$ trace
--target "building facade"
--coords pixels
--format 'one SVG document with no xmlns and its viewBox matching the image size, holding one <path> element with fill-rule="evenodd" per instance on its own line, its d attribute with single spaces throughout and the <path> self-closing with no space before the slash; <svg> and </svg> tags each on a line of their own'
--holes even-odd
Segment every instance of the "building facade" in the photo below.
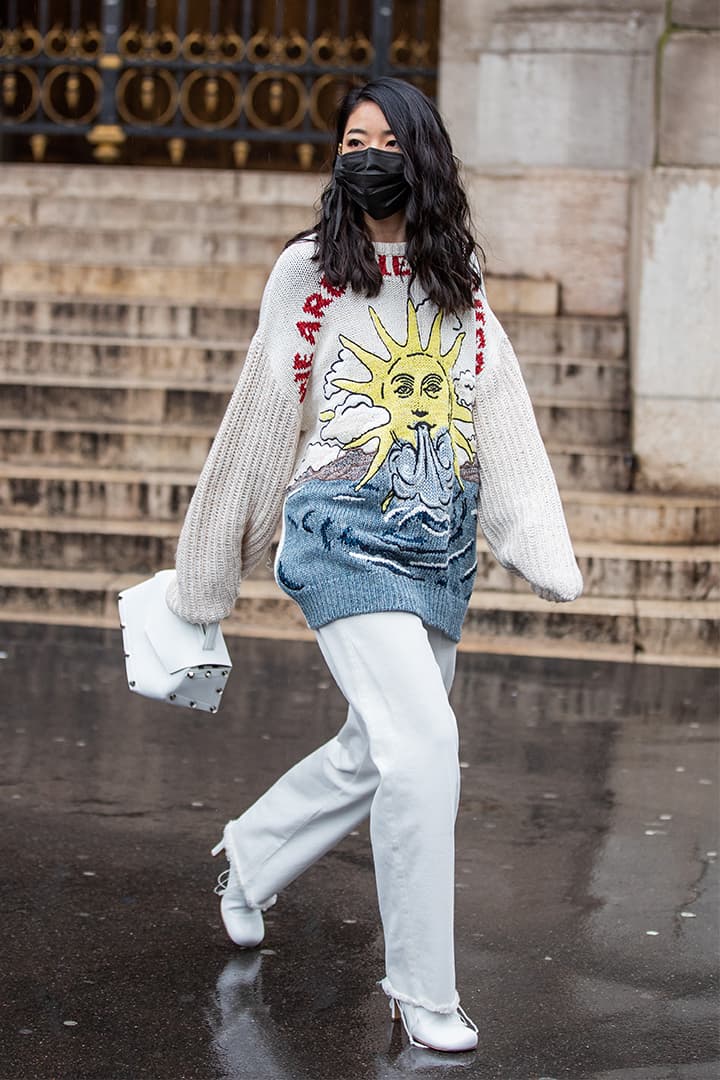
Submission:
<svg viewBox="0 0 720 1080">
<path fill-rule="evenodd" d="M 557 283 L 558 310 L 592 315 L 627 314 L 629 326 L 632 432 L 636 489 L 716 491 L 720 477 L 720 108 L 720 5 L 712 0 L 554 0 L 483 0 L 461 0 L 443 5 L 439 85 L 440 104 L 448 118 L 481 225 L 491 237 L 495 270 Z"/>
<path fill-rule="evenodd" d="M 713 0 L 444 0 L 368 0 L 350 5 L 346 0 L 242 0 L 202 4 L 197 0 L 96 0 L 82 5 L 63 0 L 7 4 L 7 24 L 0 33 L 0 159 L 13 160 L 192 165 L 311 170 L 321 168 L 327 156 L 327 129 L 337 97 L 347 86 L 382 73 L 398 73 L 437 95 L 463 165 L 478 224 L 497 276 L 522 276 L 544 312 L 628 316 L 631 358 L 633 483 L 640 488 L 707 491 L 717 486 L 720 452 L 708 433 L 720 430 L 720 244 L 720 6 Z"/>
</svg>

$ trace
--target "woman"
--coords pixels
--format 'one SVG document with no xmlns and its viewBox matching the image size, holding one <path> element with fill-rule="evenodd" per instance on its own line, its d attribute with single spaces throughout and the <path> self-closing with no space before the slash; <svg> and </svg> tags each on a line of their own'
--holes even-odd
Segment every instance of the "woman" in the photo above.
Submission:
<svg viewBox="0 0 720 1080">
<path fill-rule="evenodd" d="M 475 1048 L 478 1030 L 458 1005 L 453 945 L 454 831 L 460 788 L 457 725 L 448 701 L 456 650 L 476 571 L 477 522 L 497 559 L 547 600 L 572 601 L 582 589 L 556 485 L 513 349 L 486 300 L 469 215 L 447 132 L 434 106 L 417 88 L 386 77 L 349 93 L 339 111 L 335 162 L 315 229 L 290 241 L 272 271 L 262 299 L 257 332 L 187 513 L 177 551 L 177 579 L 167 594 L 170 608 L 191 622 L 210 623 L 230 615 L 241 580 L 266 551 L 282 514 L 282 535 L 275 562 L 276 581 L 300 606 L 350 710 L 340 733 L 292 768 L 236 820 L 228 822 L 213 854 L 225 851 L 230 867 L 220 878 L 221 913 L 230 938 L 240 946 L 256 946 L 264 936 L 262 912 L 276 902 L 277 893 L 368 816 L 385 944 L 386 973 L 380 983 L 413 1043 L 448 1052 Z"/>
</svg>

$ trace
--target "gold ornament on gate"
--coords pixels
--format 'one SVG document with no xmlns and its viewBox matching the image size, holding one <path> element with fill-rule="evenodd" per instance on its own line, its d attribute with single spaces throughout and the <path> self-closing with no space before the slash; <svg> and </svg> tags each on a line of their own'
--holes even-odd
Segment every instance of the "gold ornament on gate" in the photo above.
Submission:
<svg viewBox="0 0 720 1080">
<path fill-rule="evenodd" d="M 364 80 L 358 75 L 349 76 L 341 73 L 328 73 L 314 80 L 312 86 L 309 107 L 310 115 L 314 126 L 321 130 L 331 130 L 333 123 L 333 115 L 343 96 L 351 87 L 363 85 Z M 322 101 L 324 95 L 330 99 L 326 102 Z"/>
<path fill-rule="evenodd" d="M 225 71 L 214 72 L 210 74 L 206 70 L 198 69 L 193 71 L 183 79 L 180 91 L 180 108 L 183 116 L 188 123 L 195 128 L 218 129 L 232 126 L 239 116 L 242 103 L 242 91 L 238 80 L 233 73 Z M 220 89 L 224 87 L 227 91 L 228 106 L 223 112 Z M 200 90 L 200 101 L 197 100 L 196 87 Z M 209 110 L 209 105 L 217 115 L 213 116 Z M 204 115 L 200 115 L 198 110 L 201 105 Z M 215 82 L 215 88 L 207 85 Z"/>
<path fill-rule="evenodd" d="M 2 78 L 2 99 L 4 107 L 11 110 L 15 106 L 21 110 L 16 113 L 10 113 L 7 118 L 15 123 L 22 123 L 29 119 L 37 110 L 41 96 L 39 79 L 37 75 L 30 67 L 20 66 L 11 71 L 6 71 Z M 26 106 L 22 108 L 23 92 L 23 86 L 29 89 L 29 100 Z"/>
<path fill-rule="evenodd" d="M 276 49 L 276 41 L 267 28 L 262 28 L 250 38 L 247 44 L 247 59 L 252 63 L 266 63 L 271 61 Z"/>
<path fill-rule="evenodd" d="M 213 114 L 217 112 L 219 101 L 219 87 L 217 78 L 212 75 L 206 81 L 204 89 L 204 102 L 207 113 Z"/>
<path fill-rule="evenodd" d="M 282 81 L 278 79 L 274 79 L 270 84 L 269 93 L 269 105 L 270 111 L 273 116 L 278 116 L 282 111 L 284 93 Z"/>
<path fill-rule="evenodd" d="M 23 59 L 30 59 L 40 54 L 42 46 L 42 36 L 37 29 L 27 22 L 23 23 L 18 29 L 0 28 L 0 56 L 16 56 Z"/>
<path fill-rule="evenodd" d="M 354 65 L 363 66 L 369 65 L 372 61 L 374 57 L 375 51 L 370 41 L 364 33 L 357 31 L 347 43 L 347 57 Z"/>
<path fill-rule="evenodd" d="M 11 108 L 15 103 L 17 92 L 17 77 L 14 71 L 10 71 L 5 73 L 3 80 L 2 94 L 4 106 Z"/>
<path fill-rule="evenodd" d="M 296 149 L 298 160 L 302 169 L 306 170 L 310 168 L 312 164 L 314 155 L 314 147 L 312 143 L 299 143 Z"/>
<path fill-rule="evenodd" d="M 236 33 L 231 28 L 227 28 L 221 37 L 218 51 L 220 59 L 227 63 L 233 63 L 240 62 L 243 58 L 245 51 L 245 45 L 243 39 Z"/>
<path fill-rule="evenodd" d="M 243 168 L 246 164 L 248 160 L 250 151 L 250 143 L 246 140 L 235 140 L 232 145 L 234 164 L 239 168 Z"/>
<path fill-rule="evenodd" d="M 145 54 L 150 59 L 162 61 L 173 59 L 179 51 L 179 37 L 166 25 L 161 28 L 147 33 L 144 39 Z"/>
<path fill-rule="evenodd" d="M 413 44 L 412 40 L 407 32 L 403 32 L 391 43 L 389 53 L 390 59 L 392 64 L 402 66 L 410 63 L 413 56 Z"/>
<path fill-rule="evenodd" d="M 137 22 L 132 22 L 120 36 L 118 40 L 118 53 L 132 59 L 144 58 L 149 59 L 162 58 L 157 49 L 157 45 L 161 35 L 155 31 L 143 31 Z"/>
<path fill-rule="evenodd" d="M 308 106 L 307 94 L 302 79 L 294 73 L 279 71 L 257 72 L 249 81 L 245 90 L 244 109 L 247 116 L 253 126 L 261 130 L 273 129 L 284 130 L 291 130 L 300 124 Z M 296 97 L 296 105 L 288 118 L 283 120 L 274 118 L 280 117 L 286 102 L 286 92 L 289 88 Z M 268 116 L 257 99 L 258 91 L 269 82 L 267 105 Z"/>
<path fill-rule="evenodd" d="M 104 40 L 103 35 L 94 23 L 90 23 L 87 27 L 81 29 L 79 33 L 78 54 L 84 58 L 92 59 L 102 54 L 103 50 Z"/>
<path fill-rule="evenodd" d="M 283 41 L 283 58 L 288 64 L 295 65 L 301 65 L 305 63 L 310 55 L 310 46 L 307 40 L 296 29 L 292 29 Z"/>
<path fill-rule="evenodd" d="M 154 52 L 158 59 L 167 61 L 176 59 L 180 55 L 181 49 L 181 42 L 178 35 L 169 24 L 164 24 L 156 34 L 156 38 L 154 46 Z"/>
<path fill-rule="evenodd" d="M 199 31 L 192 31 L 183 39 L 181 48 L 184 58 L 190 61 L 204 59 L 207 49 L 205 35 Z"/>
<path fill-rule="evenodd" d="M 183 159 L 186 147 L 186 140 L 176 137 L 168 140 L 168 149 L 172 165 L 180 165 Z"/>
<path fill-rule="evenodd" d="M 93 67 L 74 67 L 70 65 L 60 65 L 51 69 L 46 76 L 42 86 L 42 105 L 48 117 L 56 123 L 66 127 L 88 123 L 100 112 L 102 91 L 102 78 Z M 61 103 L 74 112 L 80 105 L 81 88 L 84 83 L 89 94 L 90 103 L 82 114 L 75 116 L 70 116 L 61 111 Z M 56 86 L 61 88 L 58 101 L 52 96 Z"/>
<path fill-rule="evenodd" d="M 66 82 L 64 93 L 66 104 L 70 110 L 75 111 L 78 107 L 80 95 L 80 80 L 77 72 L 69 72 Z"/>
<path fill-rule="evenodd" d="M 30 138 L 30 142 L 31 150 L 34 162 L 38 162 L 44 159 L 48 141 L 47 135 L 40 133 L 33 133 Z"/>
<path fill-rule="evenodd" d="M 178 89 L 174 78 L 170 72 L 164 69 L 158 69 L 142 73 L 136 68 L 128 68 L 121 74 L 116 87 L 115 95 L 118 114 L 125 123 L 157 126 L 161 126 L 169 122 L 175 113 L 178 101 Z M 140 79 L 139 92 L 139 104 L 142 114 L 138 111 L 135 86 Z"/>
<path fill-rule="evenodd" d="M 231 32 L 223 34 L 210 34 L 195 30 L 187 35 L 182 43 L 182 52 L 185 58 L 190 61 L 206 61 L 215 63 L 228 62 L 233 62 L 242 58 L 244 44 L 241 37 Z"/>
<path fill-rule="evenodd" d="M 58 58 L 66 56 L 70 53 L 70 41 L 68 33 L 62 24 L 56 22 L 46 35 L 44 41 L 44 51 L 49 56 Z"/>
<path fill-rule="evenodd" d="M 88 141 L 93 147 L 93 156 L 98 160 L 107 164 L 113 163 L 119 159 L 122 145 L 126 139 L 126 135 L 118 124 L 98 124 L 86 136 Z"/>
<path fill-rule="evenodd" d="M 138 23 L 133 23 L 118 37 L 118 53 L 129 58 L 135 58 L 140 54 L 142 46 L 140 34 L 140 29 Z"/>
<path fill-rule="evenodd" d="M 141 108 L 146 112 L 150 112 L 155 102 L 155 81 L 152 76 L 146 74 L 141 78 L 140 95 Z"/>
<path fill-rule="evenodd" d="M 312 44 L 311 53 L 313 61 L 319 65 L 328 65 L 340 59 L 342 51 L 342 41 L 338 36 L 328 31 L 324 31 Z"/>
</svg>

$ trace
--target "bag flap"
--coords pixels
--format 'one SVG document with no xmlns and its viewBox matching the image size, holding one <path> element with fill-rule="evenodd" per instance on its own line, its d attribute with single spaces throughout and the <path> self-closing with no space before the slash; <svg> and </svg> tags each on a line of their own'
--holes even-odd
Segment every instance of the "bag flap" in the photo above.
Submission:
<svg viewBox="0 0 720 1080">
<path fill-rule="evenodd" d="M 144 632 L 166 671 L 174 673 L 190 667 L 213 664 L 231 668 L 231 660 L 222 634 L 219 629 L 213 649 L 204 649 L 205 631 L 202 626 L 190 623 L 177 616 L 168 606 L 165 599 L 166 591 L 175 571 L 160 571 L 156 576 L 137 588 L 146 588 Z"/>
</svg>

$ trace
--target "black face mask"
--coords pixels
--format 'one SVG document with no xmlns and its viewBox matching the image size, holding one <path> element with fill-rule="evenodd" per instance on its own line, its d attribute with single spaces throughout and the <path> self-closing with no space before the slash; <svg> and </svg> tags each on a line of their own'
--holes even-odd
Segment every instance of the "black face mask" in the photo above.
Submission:
<svg viewBox="0 0 720 1080">
<path fill-rule="evenodd" d="M 397 152 L 381 150 L 371 147 L 365 150 L 348 152 L 337 156 L 333 174 L 336 182 L 373 219 L 382 220 L 402 209 L 406 204 L 410 189 L 404 174 L 404 156 Z"/>
</svg>

